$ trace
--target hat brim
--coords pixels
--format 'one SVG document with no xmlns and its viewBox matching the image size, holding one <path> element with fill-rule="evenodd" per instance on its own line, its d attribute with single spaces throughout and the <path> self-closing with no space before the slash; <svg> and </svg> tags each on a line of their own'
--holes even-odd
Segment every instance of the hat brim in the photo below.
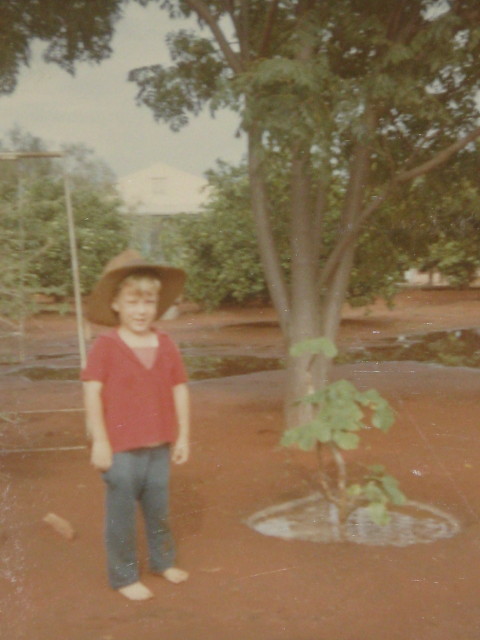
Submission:
<svg viewBox="0 0 480 640">
<path fill-rule="evenodd" d="M 89 321 L 96 324 L 108 326 L 118 326 L 118 316 L 113 310 L 111 305 L 121 283 L 126 277 L 136 274 L 146 274 L 157 278 L 162 283 L 158 301 L 156 319 L 160 318 L 172 305 L 182 292 L 186 275 L 183 270 L 173 267 L 161 265 L 154 265 L 141 261 L 136 262 L 107 272 L 100 279 L 95 286 L 87 300 L 86 311 L 86 316 Z"/>
</svg>

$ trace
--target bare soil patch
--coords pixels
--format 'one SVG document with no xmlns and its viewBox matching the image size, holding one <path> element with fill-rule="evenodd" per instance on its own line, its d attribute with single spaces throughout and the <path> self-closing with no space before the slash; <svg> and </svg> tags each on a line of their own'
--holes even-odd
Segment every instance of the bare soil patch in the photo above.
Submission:
<svg viewBox="0 0 480 640">
<path fill-rule="evenodd" d="M 461 521 L 462 531 L 452 538 L 400 548 L 282 540 L 257 534 L 244 524 L 244 519 L 262 508 L 304 497 L 315 489 L 312 482 L 313 456 L 280 448 L 283 371 L 275 371 L 193 382 L 193 455 L 190 464 L 174 469 L 172 484 L 172 523 L 178 544 L 180 564 L 191 572 L 190 581 L 177 587 L 147 574 L 144 581 L 156 597 L 145 603 L 128 603 L 106 585 L 102 537 L 103 491 L 101 479 L 88 465 L 79 382 L 33 381 L 14 375 L 0 377 L 0 408 L 4 419 L 0 424 L 0 636 L 6 640 L 48 640 L 55 636 L 75 640 L 251 640 L 473 640 L 480 637 L 480 601 L 478 597 L 478 567 L 480 560 L 480 437 L 480 370 L 402 363 L 340 365 L 334 373 L 365 387 L 374 386 L 387 396 L 397 411 L 397 422 L 388 435 L 369 433 L 363 448 L 352 453 L 352 461 L 385 464 L 411 499 L 439 507 Z M 341 344 L 358 344 L 404 334 L 478 326 L 480 291 L 459 292 L 447 290 L 403 291 L 392 311 L 380 302 L 369 311 L 345 309 L 340 338 Z M 224 309 L 213 314 L 194 313 L 187 308 L 179 318 L 164 324 L 175 340 L 222 353 L 280 355 L 284 350 L 273 310 L 264 308 Z M 29 322 L 27 348 L 29 355 L 76 353 L 74 318 L 42 315 Z M 61 536 L 42 520 L 50 512 L 69 520 L 76 532 L 72 540 Z"/>
</svg>

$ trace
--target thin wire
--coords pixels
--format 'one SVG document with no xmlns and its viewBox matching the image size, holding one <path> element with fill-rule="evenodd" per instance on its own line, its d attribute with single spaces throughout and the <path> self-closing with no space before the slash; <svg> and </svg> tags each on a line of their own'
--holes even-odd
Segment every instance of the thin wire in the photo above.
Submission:
<svg viewBox="0 0 480 640">
<path fill-rule="evenodd" d="M 460 498 L 467 508 L 477 521 L 480 519 L 480 516 L 472 506 L 464 493 L 459 488 L 452 474 L 447 466 L 443 462 L 441 458 L 437 454 L 434 448 L 416 420 L 402 399 L 398 400 L 403 406 L 405 412 L 414 426 L 416 430 L 438 465 L 449 480 Z"/>
</svg>

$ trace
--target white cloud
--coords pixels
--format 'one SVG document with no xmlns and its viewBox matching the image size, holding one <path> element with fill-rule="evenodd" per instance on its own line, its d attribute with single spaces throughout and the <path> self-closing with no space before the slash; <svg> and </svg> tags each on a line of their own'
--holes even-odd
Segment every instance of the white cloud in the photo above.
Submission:
<svg viewBox="0 0 480 640">
<path fill-rule="evenodd" d="M 1 123 L 0 138 L 16 124 L 27 131 L 45 140 L 52 149 L 64 143 L 81 142 L 93 148 L 99 157 L 103 158 L 119 176 L 158 162 L 162 162 L 199 175 L 213 166 L 216 157 L 238 163 L 244 150 L 244 143 L 234 137 L 238 121 L 234 114 L 219 114 L 213 121 L 206 112 L 178 134 L 171 132 L 165 124 L 155 123 L 149 109 L 135 105 L 136 85 L 127 82 L 128 71 L 135 67 L 158 63 L 168 64 L 169 56 L 164 40 L 167 32 L 183 26 L 176 21 L 171 21 L 154 5 L 144 8 L 130 4 L 118 26 L 112 44 L 113 56 L 99 65 L 79 64 L 74 78 L 54 65 L 46 65 L 41 59 L 41 45 L 35 45 L 31 67 L 22 69 L 16 91 L 12 95 L 0 98 Z"/>
</svg>

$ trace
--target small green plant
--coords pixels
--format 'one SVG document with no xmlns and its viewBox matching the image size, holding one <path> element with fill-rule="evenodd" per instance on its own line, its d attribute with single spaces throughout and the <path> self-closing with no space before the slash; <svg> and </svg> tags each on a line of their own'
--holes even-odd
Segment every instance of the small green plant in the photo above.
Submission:
<svg viewBox="0 0 480 640">
<path fill-rule="evenodd" d="M 374 389 L 361 391 L 344 378 L 329 384 L 320 389 L 313 390 L 297 402 L 312 405 L 312 419 L 302 425 L 286 430 L 280 442 L 285 446 L 296 446 L 304 451 L 316 450 L 319 464 L 319 480 L 322 491 L 328 501 L 337 506 L 340 524 L 344 524 L 349 514 L 359 505 L 367 505 L 372 520 L 379 524 L 386 524 L 390 519 L 388 508 L 390 504 L 399 505 L 404 503 L 406 498 L 400 490 L 396 479 L 385 473 L 385 469 L 379 465 L 368 467 L 362 483 L 348 484 L 346 463 L 343 452 L 357 449 L 360 443 L 360 432 L 365 429 L 377 428 L 384 432 L 388 432 L 394 421 L 394 413 L 389 403 Z M 337 350 L 334 344 L 324 337 L 302 341 L 294 345 L 290 352 L 293 357 L 309 354 L 313 357 L 317 354 L 322 353 L 329 358 L 335 357 Z M 334 463 L 333 471 L 327 469 L 326 458 L 327 451 Z"/>
</svg>

